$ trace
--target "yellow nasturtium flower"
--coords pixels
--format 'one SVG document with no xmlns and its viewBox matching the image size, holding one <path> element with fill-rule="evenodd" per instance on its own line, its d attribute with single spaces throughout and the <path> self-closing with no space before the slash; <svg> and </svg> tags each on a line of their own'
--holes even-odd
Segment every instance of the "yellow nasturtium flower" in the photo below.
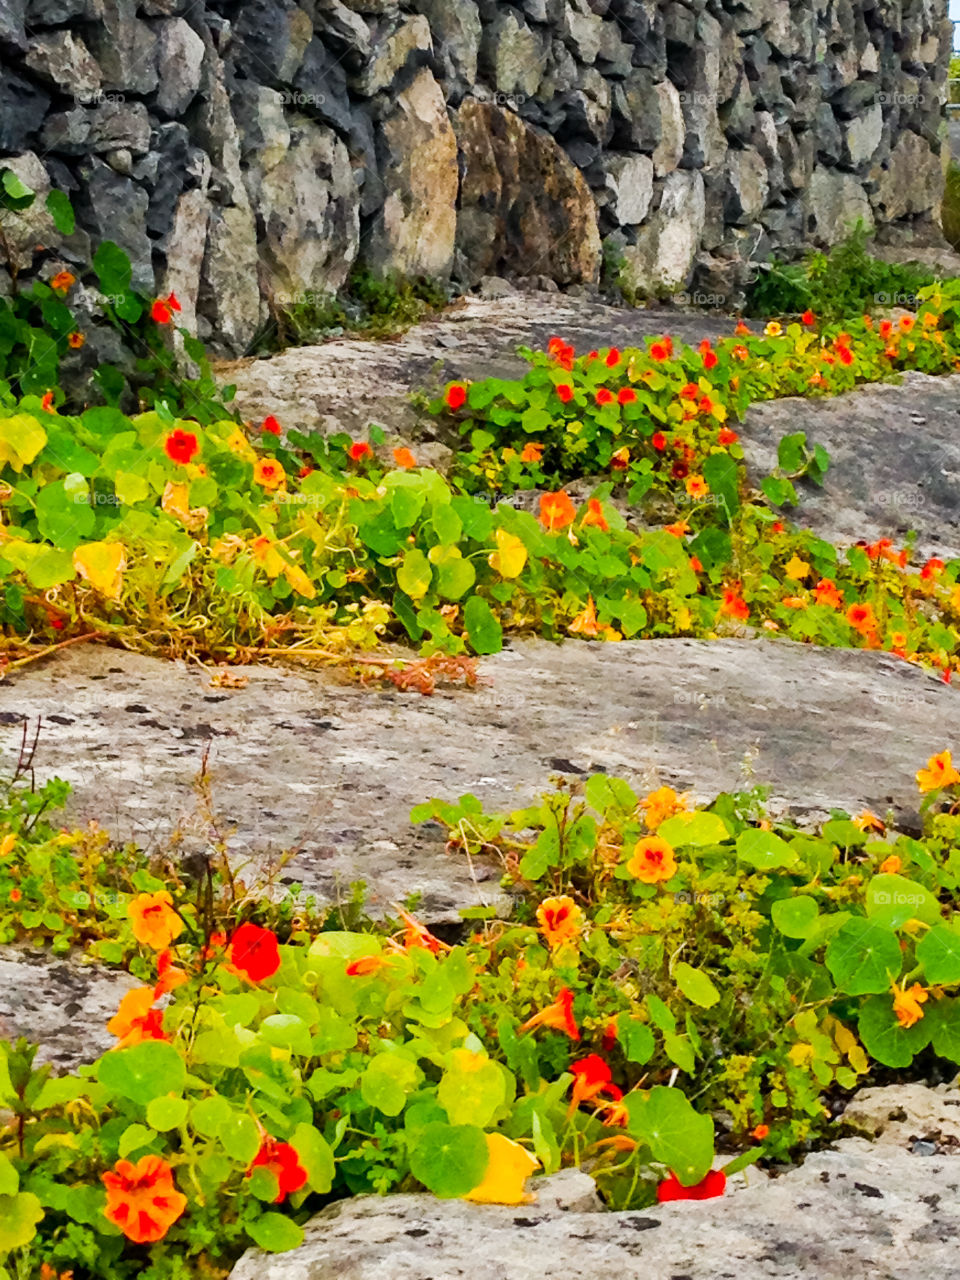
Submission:
<svg viewBox="0 0 960 1280">
<path fill-rule="evenodd" d="M 517 1205 L 535 1202 L 536 1196 L 525 1191 L 526 1179 L 539 1167 L 540 1162 L 521 1145 L 498 1133 L 489 1133 L 485 1135 L 488 1150 L 489 1162 L 483 1181 L 463 1198 L 474 1203 Z"/>
</svg>

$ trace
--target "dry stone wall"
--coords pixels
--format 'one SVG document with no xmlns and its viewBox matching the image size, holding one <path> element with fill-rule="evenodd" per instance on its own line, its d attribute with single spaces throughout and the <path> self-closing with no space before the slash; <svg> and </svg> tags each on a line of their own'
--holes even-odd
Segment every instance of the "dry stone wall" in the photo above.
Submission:
<svg viewBox="0 0 960 1280">
<path fill-rule="evenodd" d="M 889 240 L 922 243 L 935 238 L 942 181 L 941 107 L 951 38 L 945 0 L 357 0 L 0 0 L 0 161 L 41 192 L 53 184 L 72 193 L 80 229 L 63 242 L 39 205 L 7 239 L 18 271 L 52 271 L 50 251 L 81 264 L 99 240 L 113 238 L 131 255 L 136 283 L 146 290 L 177 290 L 185 323 L 227 351 L 242 352 L 271 308 L 339 289 L 356 265 L 475 284 L 486 275 L 542 277 L 563 285 L 595 283 L 606 253 L 634 289 L 663 295 L 693 288 L 717 300 L 733 296 L 756 260 L 836 241 L 859 218 Z"/>
</svg>

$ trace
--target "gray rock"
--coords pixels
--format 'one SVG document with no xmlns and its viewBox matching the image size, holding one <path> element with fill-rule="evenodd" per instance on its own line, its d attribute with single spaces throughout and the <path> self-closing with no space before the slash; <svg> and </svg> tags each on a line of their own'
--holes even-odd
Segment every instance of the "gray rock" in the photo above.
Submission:
<svg viewBox="0 0 960 1280">
<path fill-rule="evenodd" d="M 858 222 L 862 221 L 869 230 L 875 225 L 870 201 L 863 187 L 852 175 L 817 165 L 814 170 L 806 194 L 807 232 L 816 242 L 828 247 L 843 240 Z"/>
<path fill-rule="evenodd" d="M 418 9 L 427 17 L 435 41 L 437 54 L 443 60 L 447 77 L 461 79 L 466 87 L 476 83 L 478 58 L 482 30 L 478 8 L 474 0 L 419 0 Z"/>
<path fill-rule="evenodd" d="M 646 217 L 653 199 L 654 162 L 646 156 L 628 156 L 617 155 L 607 157 L 604 162 L 605 181 L 613 202 L 608 206 L 617 224 L 621 226 L 630 226 L 642 223 Z"/>
<path fill-rule="evenodd" d="M 842 1113 L 842 1123 L 880 1146 L 896 1146 L 907 1148 L 919 1137 L 931 1140 L 938 1145 L 960 1148 L 960 1102 L 955 1088 L 944 1085 L 932 1088 L 920 1083 L 909 1083 L 882 1088 L 860 1089 Z"/>
<path fill-rule="evenodd" d="M 562 31 L 563 37 L 579 62 L 588 65 L 595 62 L 600 51 L 603 24 L 602 19 L 589 11 L 579 12 L 572 4 L 566 3 Z"/>
<path fill-rule="evenodd" d="M 679 93 L 687 130 L 684 149 L 684 160 L 687 166 L 696 169 L 717 165 L 723 158 L 726 145 L 718 114 L 721 30 L 720 23 L 710 14 L 705 12 L 698 17 L 696 45 L 687 59 L 684 71 L 685 81 Z"/>
<path fill-rule="evenodd" d="M 104 89 L 145 94 L 152 92 L 158 85 L 158 71 L 156 63 L 156 36 L 149 25 L 136 16 L 137 0 L 97 0 L 100 9 L 98 23 L 90 27 L 87 42 L 101 69 Z"/>
<path fill-rule="evenodd" d="M 261 297 L 258 279 L 258 255 L 256 222 L 249 205 L 213 209 L 211 216 L 198 307 L 200 317 L 208 321 L 216 339 L 216 346 L 232 355 L 243 355 L 259 327 L 261 316 Z"/>
<path fill-rule="evenodd" d="M 430 26 L 425 16 L 417 15 L 406 20 L 373 47 L 371 58 L 364 66 L 362 71 L 351 79 L 351 87 L 362 96 L 370 97 L 388 88 L 403 68 L 410 62 L 418 62 L 422 64 L 433 50 Z"/>
<path fill-rule="evenodd" d="M 370 238 L 368 260 L 376 271 L 442 279 L 448 277 L 452 266 L 457 224 L 456 206 L 459 188 L 456 141 L 441 88 L 429 70 L 423 68 L 408 87 L 395 96 L 391 109 L 380 124 L 379 144 L 385 157 L 380 173 L 386 189 L 386 199 Z"/>
<path fill-rule="evenodd" d="M 740 150 L 730 150 L 727 155 L 726 166 L 728 178 L 727 196 L 725 210 L 727 222 L 735 224 L 749 224 L 757 218 L 766 204 L 769 193 L 769 179 L 766 165 L 758 151 L 753 148 L 745 148 Z"/>
<path fill-rule="evenodd" d="M 342 57 L 351 69 L 358 69 L 369 57 L 371 52 L 370 29 L 359 13 L 354 12 L 339 0 L 316 0 L 314 18 L 315 29 L 327 39 L 336 53 Z"/>
<path fill-rule="evenodd" d="M 155 101 L 158 111 L 174 119 L 182 116 L 193 100 L 200 86 L 202 65 L 205 54 L 204 42 L 183 18 L 175 17 L 156 23 L 155 28 L 158 40 L 158 66 L 162 69 Z"/>
<path fill-rule="evenodd" d="M 257 83 L 265 81 L 288 83 L 294 80 L 314 33 L 314 25 L 309 14 L 292 0 L 247 0 L 238 12 L 234 34 L 236 45 L 233 58 L 249 79 Z M 362 20 L 352 14 L 351 19 L 363 26 Z"/>
<path fill-rule="evenodd" d="M 4 66 L 0 66 L 0 152 L 15 153 L 29 149 L 38 140 L 45 116 L 50 104 L 50 96 L 30 81 Z"/>
<path fill-rule="evenodd" d="M 22 49 L 26 43 L 24 22 L 25 18 L 26 0 L 0 0 L 0 40 L 17 48 Z"/>
<path fill-rule="evenodd" d="M 106 164 L 95 159 L 81 167 L 80 173 L 83 181 L 82 198 L 77 207 L 79 221 L 92 235 L 96 244 L 107 239 L 115 242 L 131 258 L 133 286 L 150 296 L 154 293 L 155 281 L 152 259 L 152 246 L 146 232 L 146 217 L 149 201 L 146 191 L 136 181 L 115 172 Z"/>
<path fill-rule="evenodd" d="M 686 128 L 680 94 L 674 85 L 669 81 L 661 81 L 655 87 L 659 105 L 660 124 L 661 128 L 660 137 L 653 155 L 656 177 L 662 177 L 673 172 L 679 165 L 683 154 Z"/>
<path fill-rule="evenodd" d="M 938 1154 L 924 1158 L 893 1145 L 876 1147 L 861 1139 L 845 1139 L 832 1150 L 811 1154 L 802 1166 L 773 1179 L 756 1170 L 732 1180 L 724 1198 L 653 1206 L 638 1213 L 604 1213 L 593 1204 L 557 1204 L 550 1177 L 530 1181 L 541 1201 L 520 1207 L 473 1206 L 461 1201 L 440 1201 L 426 1195 L 366 1196 L 330 1206 L 307 1223 L 304 1244 L 281 1258 L 250 1250 L 235 1267 L 230 1280 L 380 1280 L 388 1273 L 391 1280 L 457 1280 L 466 1275 L 482 1280 L 617 1280 L 641 1276 L 656 1280 L 712 1280 L 721 1275 L 793 1280 L 907 1280 L 926 1273 L 956 1280 L 955 1243 L 960 1224 L 954 1191 L 958 1174 L 956 1156 Z"/>
<path fill-rule="evenodd" d="M 183 309 L 177 317 L 177 327 L 182 327 L 195 337 L 197 332 L 197 306 L 211 210 L 210 202 L 201 190 L 192 190 L 184 193 L 178 201 L 170 230 L 164 241 L 164 268 L 158 283 L 158 292 L 162 297 L 174 291 Z M 177 334 L 174 338 L 179 350 L 183 339 Z"/>
<path fill-rule="evenodd" d="M 873 157 L 879 146 L 883 135 L 883 107 L 878 103 L 869 108 L 867 112 L 851 121 L 846 130 L 845 137 L 846 154 L 848 162 L 855 168 L 867 162 Z"/>
<path fill-rule="evenodd" d="M 25 65 L 46 82 L 58 86 L 62 92 L 71 92 L 79 102 L 83 102 L 97 94 L 101 85 L 101 70 L 81 38 L 68 30 L 33 35 L 24 59 Z"/>
<path fill-rule="evenodd" d="M 36 193 L 36 199 L 29 207 L 4 220 L 4 233 L 12 263 L 19 272 L 29 270 L 33 263 L 37 245 L 59 247 L 61 240 L 44 202 L 52 187 L 49 173 L 35 153 L 27 152 L 16 156 L 5 156 L 2 161 L 2 167 L 11 171 L 28 187 Z M 0 118 L 0 133 L 2 133 L 2 118 Z"/>
<path fill-rule="evenodd" d="M 933 154 L 929 141 L 908 130 L 900 136 L 880 177 L 877 193 L 874 199 L 878 213 L 886 221 L 892 221 L 909 215 L 927 212 L 939 206 L 943 190 L 943 170 L 939 158 Z"/>
<path fill-rule="evenodd" d="M 30 27 L 58 26 L 74 18 L 89 17 L 93 16 L 98 0 L 27 0 L 27 20 Z M 18 6 L 18 0 L 11 0 L 11 9 L 16 10 Z"/>
<path fill-rule="evenodd" d="M 676 170 L 665 179 L 658 210 L 638 232 L 636 244 L 625 248 L 624 283 L 637 293 L 655 296 L 665 296 L 683 290 L 690 280 L 704 228 L 706 212 L 703 178 L 698 171 Z"/>
<path fill-rule="evenodd" d="M 508 7 L 498 13 L 492 22 L 484 25 L 479 54 L 481 71 L 490 78 L 497 91 L 509 95 L 520 94 L 530 98 L 537 93 L 545 73 L 548 45 L 523 19 L 515 10 Z"/>
<path fill-rule="evenodd" d="M 283 151 L 280 144 L 259 159 L 262 171 L 255 205 L 262 230 L 260 237 L 261 284 L 269 292 L 295 296 L 305 293 L 335 293 L 345 283 L 357 251 L 359 236 L 358 196 L 346 148 L 331 130 L 297 115 L 290 117 L 289 146 Z"/>
<path fill-rule="evenodd" d="M 143 155 L 149 150 L 151 126 L 146 107 L 140 102 L 108 102 L 92 107 L 77 107 L 70 111 L 48 116 L 41 135 L 42 144 L 50 152 L 72 155 L 109 152 L 123 148 L 132 155 Z"/>
</svg>

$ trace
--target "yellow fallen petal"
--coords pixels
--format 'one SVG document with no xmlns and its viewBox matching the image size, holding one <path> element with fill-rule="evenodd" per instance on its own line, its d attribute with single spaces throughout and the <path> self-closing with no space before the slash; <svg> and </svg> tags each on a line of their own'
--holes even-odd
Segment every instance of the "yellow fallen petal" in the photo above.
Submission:
<svg viewBox="0 0 960 1280">
<path fill-rule="evenodd" d="M 521 1145 L 498 1133 L 485 1134 L 489 1156 L 489 1163 L 483 1181 L 463 1198 L 474 1203 L 516 1205 L 535 1202 L 536 1196 L 525 1191 L 526 1180 L 540 1165 L 539 1161 Z"/>
</svg>

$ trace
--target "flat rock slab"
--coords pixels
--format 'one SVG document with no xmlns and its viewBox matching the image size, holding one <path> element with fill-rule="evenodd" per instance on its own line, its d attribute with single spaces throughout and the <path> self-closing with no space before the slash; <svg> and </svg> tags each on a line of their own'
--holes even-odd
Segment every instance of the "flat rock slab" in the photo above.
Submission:
<svg viewBox="0 0 960 1280">
<path fill-rule="evenodd" d="M 432 797 L 451 799 L 472 791 L 490 808 L 519 808 L 548 787 L 550 776 L 611 772 L 644 787 L 668 781 L 705 799 L 747 783 L 769 783 L 777 807 L 816 817 L 832 808 L 916 811 L 915 771 L 935 751 L 952 746 L 958 691 L 890 655 L 762 640 L 662 640 L 618 643 L 523 641 L 478 665 L 484 682 L 475 690 L 441 690 L 431 697 L 343 685 L 326 673 L 245 667 L 249 683 L 241 689 L 212 688 L 210 671 L 96 646 L 71 648 L 0 683 L 0 756 L 13 757 L 24 718 L 44 724 L 36 764 L 40 777 L 56 774 L 73 783 L 72 818 L 97 820 L 114 833 L 156 851 L 178 837 L 185 852 L 205 847 L 208 827 L 196 817 L 192 782 L 207 751 L 214 798 L 230 851 L 263 878 L 274 854 L 300 850 L 279 875 L 336 902 L 360 879 L 376 912 L 418 890 L 425 914 L 434 921 L 455 917 L 458 908 L 499 899 L 499 867 L 446 854 L 441 828 L 408 824 L 410 807 Z"/>
<path fill-rule="evenodd" d="M 22 1035 L 41 1046 L 38 1062 L 49 1062 L 58 1070 L 69 1070 L 81 1062 L 91 1061 L 115 1045 L 117 1040 L 106 1031 L 106 1024 L 116 1011 L 122 996 L 139 983 L 128 974 L 81 964 L 76 958 L 58 959 L 46 952 L 4 947 L 0 949 L 0 1039 L 12 1040 Z"/>
<path fill-rule="evenodd" d="M 899 544 L 909 531 L 917 532 L 919 550 L 925 555 L 960 556 L 960 376 L 936 378 L 909 372 L 901 385 L 878 384 L 836 398 L 805 400 L 792 398 L 755 405 L 749 410 L 742 431 L 748 460 L 755 477 L 769 474 L 776 462 L 777 445 L 784 435 L 803 429 L 810 443 L 820 443 L 830 451 L 832 464 L 822 489 L 805 482 L 800 485 L 801 505 L 793 519 L 839 545 L 889 536 Z"/>
<path fill-rule="evenodd" d="M 409 401 L 410 393 L 428 386 L 432 392 L 449 380 L 521 376 L 527 366 L 515 353 L 520 345 L 542 350 L 555 332 L 574 343 L 579 352 L 610 345 L 638 345 L 646 337 L 667 332 L 692 344 L 732 333 L 733 320 L 721 314 L 616 308 L 542 293 L 489 301 L 471 299 L 435 320 L 414 327 L 394 343 L 337 340 L 324 345 L 289 349 L 277 356 L 224 367 L 219 374 L 238 386 L 237 405 L 253 421 L 274 413 L 285 426 L 309 430 L 331 426 L 328 416 L 355 435 L 374 420 L 398 435 L 411 435 L 419 418 Z M 883 536 L 899 539 L 914 529 L 924 554 L 960 555 L 960 376 L 936 378 L 910 373 L 901 385 L 871 385 L 839 398 L 805 400 L 790 399 L 753 406 L 741 430 L 748 465 L 755 483 L 772 470 L 780 438 L 799 429 L 829 450 L 834 463 L 823 491 L 805 485 L 797 520 L 841 545 Z"/>
<path fill-rule="evenodd" d="M 230 1280 L 492 1280 L 913 1280 L 925 1276 L 956 1280 L 960 1273 L 955 1241 L 960 1231 L 960 1160 L 932 1143 L 905 1146 L 853 1138 L 809 1157 L 803 1165 L 774 1180 L 755 1170 L 730 1182 L 726 1196 L 708 1201 L 674 1203 L 634 1213 L 604 1213 L 576 1183 L 590 1181 L 576 1172 L 545 1179 L 538 1204 L 518 1207 L 476 1206 L 419 1195 L 364 1197 L 334 1205 L 308 1222 L 304 1245 L 280 1257 L 250 1251 L 235 1268 Z M 956 1098 L 929 1092 L 935 1102 L 956 1104 Z M 911 1154 L 929 1147 L 933 1155 Z"/>
</svg>

